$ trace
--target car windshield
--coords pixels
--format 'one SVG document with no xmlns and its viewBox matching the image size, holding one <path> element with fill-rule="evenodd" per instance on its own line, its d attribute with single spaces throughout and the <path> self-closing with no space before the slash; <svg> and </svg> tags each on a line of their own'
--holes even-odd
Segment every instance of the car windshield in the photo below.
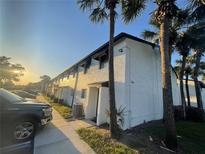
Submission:
<svg viewBox="0 0 205 154">
<path fill-rule="evenodd" d="M 25 100 L 25 99 L 21 97 L 6 90 L 2 89 L 0 89 L 0 96 L 4 98 L 6 100 L 11 103 L 20 102 L 24 102 Z"/>
</svg>

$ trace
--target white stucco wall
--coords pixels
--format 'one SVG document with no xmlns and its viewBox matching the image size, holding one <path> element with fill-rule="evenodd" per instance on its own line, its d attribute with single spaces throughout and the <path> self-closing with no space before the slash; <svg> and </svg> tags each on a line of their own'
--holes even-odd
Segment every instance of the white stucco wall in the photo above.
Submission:
<svg viewBox="0 0 205 154">
<path fill-rule="evenodd" d="M 89 115 L 90 109 L 87 108 L 89 108 L 88 99 L 90 91 L 89 89 L 90 85 L 91 84 L 100 82 L 104 82 L 108 81 L 108 63 L 106 63 L 105 67 L 101 69 L 99 69 L 99 61 L 93 60 L 92 59 L 90 69 L 89 67 L 87 71 L 84 75 L 83 69 L 79 72 L 78 81 L 74 103 L 82 103 L 84 107 L 85 115 L 85 117 L 90 117 Z M 115 75 L 115 79 L 116 99 L 116 106 L 118 109 L 121 105 L 124 106 L 125 90 L 125 59 L 126 57 L 124 52 L 120 52 L 119 49 L 123 48 L 125 46 L 124 42 L 120 42 L 116 44 L 114 48 L 114 61 Z M 82 89 L 87 89 L 87 94 L 86 98 L 81 98 L 81 95 Z M 109 100 L 109 98 L 107 95 L 107 100 Z"/>
<path fill-rule="evenodd" d="M 62 95 L 61 93 L 61 99 L 64 99 L 69 106 L 72 105 L 73 93 L 75 87 L 76 77 L 77 79 L 77 75 L 76 73 L 74 77 L 73 74 L 68 75 L 70 76 L 64 78 L 60 80 L 58 86 L 60 87 L 58 88 L 64 89 L 61 91 Z"/>
<path fill-rule="evenodd" d="M 101 87 L 99 90 L 99 100 L 98 104 L 97 123 L 98 126 L 108 121 L 106 120 L 109 118 L 107 113 L 105 112 L 109 111 L 109 98 L 107 97 L 109 94 L 109 89 L 106 87 Z"/>
<path fill-rule="evenodd" d="M 190 98 L 191 106 L 196 107 L 197 107 L 197 101 L 195 89 L 194 81 L 189 80 L 188 82 L 189 90 Z M 202 89 L 201 94 L 202 95 L 203 107 L 205 110 L 205 89 Z M 185 84 L 185 80 L 184 82 L 184 91 L 185 97 L 187 97 Z M 187 98 L 186 99 L 187 101 Z"/>
<path fill-rule="evenodd" d="M 127 85 L 126 92 L 126 97 L 124 98 L 130 99 L 127 102 L 128 113 L 126 122 L 124 128 L 129 128 L 148 121 L 160 119 L 163 117 L 163 103 L 162 99 L 161 66 L 160 54 L 158 49 L 153 49 L 153 47 L 149 45 L 135 41 L 130 39 L 126 39 L 126 46 L 127 44 L 126 51 L 127 55 L 126 64 L 126 87 Z M 174 101 L 174 105 L 180 104 L 179 88 L 176 82 L 176 77 L 173 71 L 172 76 L 172 88 Z"/>
</svg>

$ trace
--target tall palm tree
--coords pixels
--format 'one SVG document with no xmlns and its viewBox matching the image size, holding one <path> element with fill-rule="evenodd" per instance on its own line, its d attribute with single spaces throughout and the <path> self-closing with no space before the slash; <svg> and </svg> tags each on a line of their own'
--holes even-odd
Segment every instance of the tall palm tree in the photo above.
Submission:
<svg viewBox="0 0 205 154">
<path fill-rule="evenodd" d="M 195 25 L 192 30 L 194 33 L 195 34 L 197 33 L 199 35 L 195 35 L 195 41 L 194 41 L 192 45 L 194 46 L 194 50 L 196 51 L 196 59 L 195 64 L 196 66 L 194 72 L 193 79 L 194 77 L 196 95 L 197 99 L 198 108 L 204 109 L 203 108 L 203 106 L 201 92 L 199 81 L 198 82 L 199 68 L 202 54 L 205 50 L 204 43 L 204 38 L 202 39 L 199 38 L 203 35 L 204 37 L 204 25 L 205 15 L 204 17 L 205 11 L 205 2 L 202 0 L 188 0 L 190 3 L 190 8 L 192 9 L 192 13 L 190 16 L 190 22 L 193 23 L 194 21 Z"/>
<path fill-rule="evenodd" d="M 192 33 L 192 37 L 193 37 L 191 46 L 192 48 L 195 52 L 195 66 L 193 74 L 193 77 L 195 85 L 195 88 L 197 100 L 198 109 L 199 108 L 203 109 L 203 105 L 202 101 L 201 90 L 200 84 L 198 80 L 199 73 L 200 69 L 200 66 L 202 55 L 205 50 L 205 46 L 204 42 L 205 38 L 205 22 L 204 22 L 193 25 L 190 29 L 191 33 Z"/>
<path fill-rule="evenodd" d="M 184 92 L 184 85 L 183 81 L 185 72 L 187 57 L 189 55 L 190 49 L 190 39 L 189 34 L 188 36 L 186 32 L 185 32 L 180 35 L 179 36 L 176 44 L 176 48 L 179 52 L 182 57 L 180 70 L 179 73 L 180 88 L 181 100 L 182 100 L 183 114 L 184 120 L 186 117 L 186 104 Z"/>
<path fill-rule="evenodd" d="M 158 7 L 155 14 L 156 20 L 159 24 L 160 26 L 160 46 L 161 58 L 162 78 L 162 87 L 163 93 L 164 113 L 164 118 L 165 122 L 166 134 L 165 142 L 168 147 L 174 149 L 177 147 L 176 128 L 174 119 L 173 108 L 173 100 L 172 96 L 171 79 L 170 69 L 169 42 L 169 31 L 170 19 L 172 19 L 176 14 L 178 9 L 176 5 L 175 4 L 175 0 L 156 0 Z"/>
<path fill-rule="evenodd" d="M 192 106 L 191 105 L 190 98 L 189 87 L 188 83 L 189 77 L 191 73 L 191 67 L 187 66 L 185 69 L 185 86 L 186 90 L 187 102 L 188 107 Z"/>
<path fill-rule="evenodd" d="M 178 37 L 179 33 L 181 33 L 181 29 L 186 23 L 187 18 L 189 13 L 189 9 L 184 9 L 186 10 L 179 10 L 176 15 L 176 18 L 175 18 L 171 20 L 171 24 L 169 27 L 169 60 L 171 64 L 171 55 L 175 48 L 176 49 L 180 44 L 180 46 L 184 45 L 179 42 L 180 40 L 183 41 L 185 41 L 181 39 L 185 37 Z M 159 23 L 158 23 L 155 21 L 153 16 L 152 15 L 150 22 L 151 25 L 153 26 L 156 31 L 157 32 L 153 31 L 145 30 L 142 34 L 143 37 L 148 40 L 151 40 L 156 43 L 159 43 L 160 37 L 159 39 L 160 29 Z M 180 85 L 181 99 L 183 108 L 184 118 L 186 117 L 185 105 L 186 105 L 183 87 L 183 80 L 184 70 L 183 68 L 180 74 L 182 74 L 178 76 L 181 77 L 180 81 Z M 179 52 L 182 56 L 185 61 L 184 55 L 189 51 L 188 49 L 180 52 Z M 183 66 L 185 66 L 185 62 L 184 60 Z M 172 71 L 172 69 L 169 70 Z M 184 47 L 186 47 L 185 45 Z"/>
<path fill-rule="evenodd" d="M 114 40 L 115 20 L 117 12 L 116 13 L 115 9 L 118 3 L 122 6 L 122 16 L 129 16 L 129 11 L 131 10 L 133 14 L 130 17 L 128 21 L 131 21 L 135 17 L 144 9 L 146 0 L 78 0 L 78 2 L 77 2 L 80 6 L 80 8 L 84 11 L 87 9 L 92 11 L 90 15 L 90 17 L 91 21 L 96 22 L 101 22 L 109 17 L 109 25 L 110 29 L 109 36 L 109 83 L 109 89 L 110 117 L 110 128 L 111 136 L 115 138 L 118 137 L 118 131 L 117 116 L 116 118 L 117 112 L 116 108 L 115 95 L 114 75 L 113 54 Z M 126 22 L 128 18 L 123 18 L 125 22 Z"/>
<path fill-rule="evenodd" d="M 190 99 L 189 88 L 188 81 L 191 79 L 193 79 L 195 67 L 195 59 L 196 59 L 195 55 L 190 55 L 186 57 L 186 65 L 184 71 L 185 71 L 184 75 L 185 73 L 185 86 L 186 90 L 187 102 L 188 107 L 192 106 L 191 105 Z M 199 72 L 199 76 L 202 77 L 202 81 L 205 75 L 205 62 L 201 61 L 200 63 Z M 177 67 L 176 65 L 174 68 L 175 70 L 179 75 L 180 73 L 182 69 L 183 68 L 181 68 L 183 64 L 182 65 L 183 61 L 181 60 L 176 60 Z"/>
</svg>

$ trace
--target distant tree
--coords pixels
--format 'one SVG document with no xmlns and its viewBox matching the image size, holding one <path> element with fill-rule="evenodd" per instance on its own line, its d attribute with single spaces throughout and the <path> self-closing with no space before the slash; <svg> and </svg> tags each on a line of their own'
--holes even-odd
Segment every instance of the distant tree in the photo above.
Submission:
<svg viewBox="0 0 205 154">
<path fill-rule="evenodd" d="M 40 76 L 41 81 L 49 81 L 51 79 L 50 76 L 46 75 L 42 75 L 44 76 Z"/>
<path fill-rule="evenodd" d="M 39 82 L 40 86 L 40 90 L 42 93 L 46 93 L 47 88 L 48 84 L 51 79 L 48 75 L 42 75 L 44 76 L 40 76 L 41 81 Z"/>
<path fill-rule="evenodd" d="M 13 85 L 14 82 L 17 82 L 21 79 L 19 78 L 25 74 L 22 73 L 26 70 L 25 69 L 21 64 L 14 64 L 10 62 L 10 59 L 12 58 L 4 56 L 0 56 L 0 87 L 5 87 L 7 85 Z"/>
</svg>

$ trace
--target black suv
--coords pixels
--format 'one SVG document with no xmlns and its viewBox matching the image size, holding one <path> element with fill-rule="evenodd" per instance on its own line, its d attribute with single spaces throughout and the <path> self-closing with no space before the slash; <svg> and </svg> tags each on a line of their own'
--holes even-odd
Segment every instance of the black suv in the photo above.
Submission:
<svg viewBox="0 0 205 154">
<path fill-rule="evenodd" d="M 2 89 L 0 89 L 0 142 L 1 146 L 5 146 L 7 140 L 14 140 L 18 142 L 25 141 L 29 140 L 33 138 L 36 130 L 39 126 L 43 126 L 47 124 L 52 118 L 52 108 L 49 104 L 36 102 L 31 100 L 26 100 L 6 90 Z"/>
</svg>

